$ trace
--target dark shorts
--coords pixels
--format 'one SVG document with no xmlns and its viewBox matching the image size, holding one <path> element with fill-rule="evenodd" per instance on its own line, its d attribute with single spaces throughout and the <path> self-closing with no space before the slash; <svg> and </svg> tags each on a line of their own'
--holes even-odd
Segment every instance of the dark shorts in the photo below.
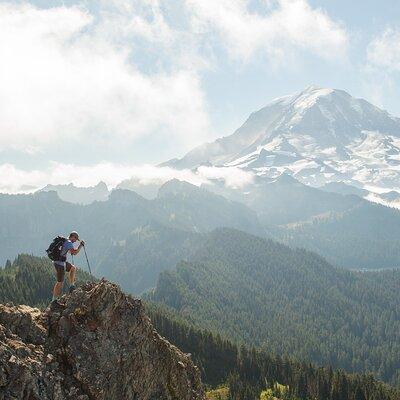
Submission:
<svg viewBox="0 0 400 400">
<path fill-rule="evenodd" d="M 65 266 L 56 264 L 57 263 L 53 263 L 56 271 L 57 280 L 58 282 L 62 282 L 64 281 L 65 271 L 70 272 L 70 271 L 73 266 L 73 265 L 68 262 L 64 262 Z"/>
</svg>

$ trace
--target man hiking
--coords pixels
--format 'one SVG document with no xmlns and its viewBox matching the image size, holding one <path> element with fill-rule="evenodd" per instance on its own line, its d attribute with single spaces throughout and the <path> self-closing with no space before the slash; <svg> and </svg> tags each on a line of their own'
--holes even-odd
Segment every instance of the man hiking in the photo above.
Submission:
<svg viewBox="0 0 400 400">
<path fill-rule="evenodd" d="M 74 248 L 74 243 L 79 240 L 79 236 L 77 232 L 73 230 L 70 234 L 68 239 L 64 239 L 64 243 L 62 245 L 58 259 L 54 260 L 54 265 L 56 272 L 57 281 L 53 289 L 53 293 L 52 302 L 56 302 L 61 294 L 64 280 L 65 272 L 68 271 L 69 289 L 70 294 L 75 288 L 75 281 L 76 267 L 67 261 L 67 254 L 76 255 L 80 252 L 80 249 L 86 244 L 82 239 L 77 249 Z"/>
</svg>

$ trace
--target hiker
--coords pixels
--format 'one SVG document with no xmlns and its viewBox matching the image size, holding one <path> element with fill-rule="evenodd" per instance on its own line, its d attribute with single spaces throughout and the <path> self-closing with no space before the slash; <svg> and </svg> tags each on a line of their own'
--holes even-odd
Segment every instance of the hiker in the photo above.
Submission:
<svg viewBox="0 0 400 400">
<path fill-rule="evenodd" d="M 70 294 L 75 288 L 75 281 L 76 267 L 67 261 L 67 254 L 76 255 L 80 252 L 80 249 L 86 244 L 82 239 L 77 249 L 74 248 L 74 243 L 79 240 L 79 236 L 77 232 L 73 230 L 70 234 L 68 239 L 62 238 L 64 241 L 61 248 L 60 255 L 57 259 L 53 261 L 56 272 L 57 280 L 53 290 L 53 294 L 52 301 L 55 302 L 61 294 L 63 284 L 64 280 L 65 271 L 68 271 L 69 289 Z"/>
</svg>

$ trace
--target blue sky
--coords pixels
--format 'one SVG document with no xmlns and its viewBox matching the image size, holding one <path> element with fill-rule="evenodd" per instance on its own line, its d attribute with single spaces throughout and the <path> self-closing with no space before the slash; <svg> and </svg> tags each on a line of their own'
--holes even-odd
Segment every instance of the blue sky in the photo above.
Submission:
<svg viewBox="0 0 400 400">
<path fill-rule="evenodd" d="M 400 3 L 396 0 L 373 1 L 311 0 L 166 0 L 50 1 L 36 0 L 29 2 L 0 2 L 0 51 L 4 61 L 0 67 L 0 191 L 16 192 L 24 185 L 39 186 L 48 181 L 83 184 L 95 183 L 101 170 L 110 185 L 134 172 L 140 165 L 157 163 L 183 154 L 196 145 L 233 132 L 250 114 L 274 98 L 299 91 L 312 84 L 343 89 L 357 97 L 362 97 L 400 117 L 400 91 L 398 83 L 400 72 Z"/>
</svg>

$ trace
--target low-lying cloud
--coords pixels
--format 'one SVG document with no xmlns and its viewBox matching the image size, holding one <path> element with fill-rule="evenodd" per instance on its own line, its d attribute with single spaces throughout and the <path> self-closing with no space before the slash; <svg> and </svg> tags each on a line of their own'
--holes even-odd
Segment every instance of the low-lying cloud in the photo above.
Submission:
<svg viewBox="0 0 400 400">
<path fill-rule="evenodd" d="M 168 167 L 158 167 L 150 165 L 125 165 L 105 162 L 89 166 L 83 166 L 68 164 L 52 163 L 50 167 L 44 170 L 25 170 L 19 169 L 12 164 L 6 164 L 0 165 L 0 192 L 9 194 L 30 193 L 42 188 L 48 184 L 56 185 L 72 183 L 76 186 L 82 187 L 95 186 L 100 180 L 106 183 L 109 188 L 114 188 L 123 181 L 131 180 L 140 185 L 149 185 L 153 184 L 160 185 L 172 179 L 183 180 L 198 186 L 217 180 L 224 182 L 227 187 L 239 188 L 253 181 L 253 173 L 234 167 L 201 167 L 195 171 L 186 169 L 178 170 Z"/>
</svg>

